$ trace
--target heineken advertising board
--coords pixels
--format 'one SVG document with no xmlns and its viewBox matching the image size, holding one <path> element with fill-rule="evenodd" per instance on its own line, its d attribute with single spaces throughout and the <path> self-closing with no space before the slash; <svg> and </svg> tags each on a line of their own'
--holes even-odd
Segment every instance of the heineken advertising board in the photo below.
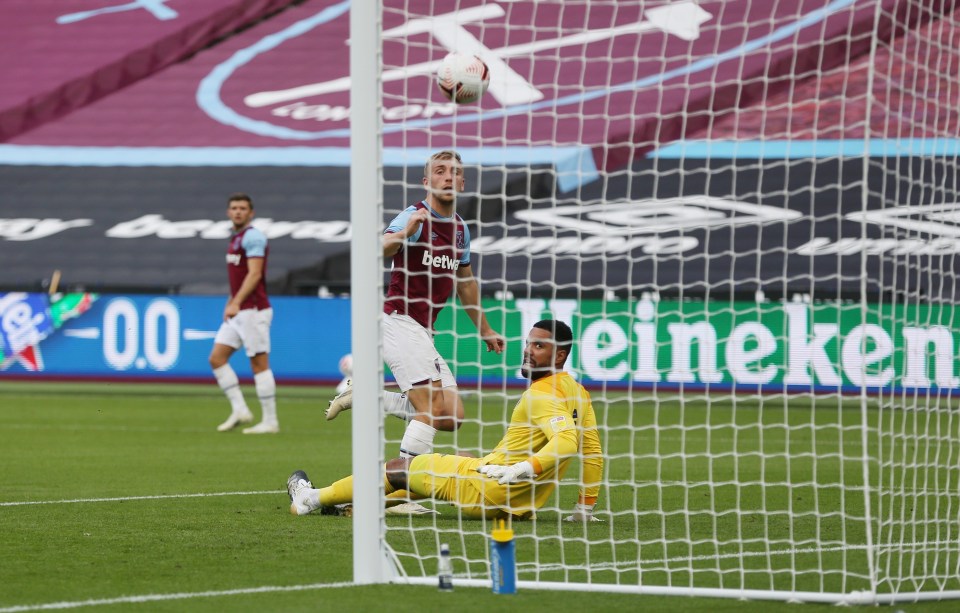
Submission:
<svg viewBox="0 0 960 613">
<path fill-rule="evenodd" d="M 485 301 L 490 324 L 507 337 L 507 351 L 500 356 L 486 351 L 469 319 L 460 307 L 443 311 L 438 322 L 437 346 L 443 356 L 454 360 L 458 378 L 469 381 L 476 378 L 520 380 L 518 369 L 526 331 L 540 318 L 556 317 L 571 324 L 578 342 L 567 366 L 584 380 L 619 387 L 681 387 L 775 391 L 780 390 L 853 391 L 861 389 L 960 388 L 955 357 L 960 326 L 955 306 L 862 305 L 852 302 L 790 302 L 612 301 L 541 300 Z"/>
</svg>

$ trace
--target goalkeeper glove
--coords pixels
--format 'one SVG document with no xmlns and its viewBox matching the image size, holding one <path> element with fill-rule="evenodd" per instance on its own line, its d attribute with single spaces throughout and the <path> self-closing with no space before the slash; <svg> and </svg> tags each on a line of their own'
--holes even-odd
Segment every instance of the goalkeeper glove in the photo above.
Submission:
<svg viewBox="0 0 960 613">
<path fill-rule="evenodd" d="M 573 514 L 565 518 L 564 521 L 569 522 L 601 522 L 602 520 L 593 516 L 593 511 L 596 504 L 588 504 L 576 503 Z"/>
<path fill-rule="evenodd" d="M 491 478 L 499 479 L 506 471 L 510 467 L 499 465 L 491 465 L 484 465 L 477 468 L 477 471 L 482 474 Z"/>
<path fill-rule="evenodd" d="M 490 465 L 481 466 L 477 469 L 480 473 L 492 478 L 497 478 L 500 485 L 516 483 L 523 479 L 530 479 L 536 476 L 532 464 L 528 461 L 523 461 L 510 466 Z"/>
<path fill-rule="evenodd" d="M 523 461 L 509 466 L 499 479 L 498 483 L 502 485 L 516 483 L 521 480 L 531 479 L 535 476 L 532 464 L 528 461 Z"/>
</svg>

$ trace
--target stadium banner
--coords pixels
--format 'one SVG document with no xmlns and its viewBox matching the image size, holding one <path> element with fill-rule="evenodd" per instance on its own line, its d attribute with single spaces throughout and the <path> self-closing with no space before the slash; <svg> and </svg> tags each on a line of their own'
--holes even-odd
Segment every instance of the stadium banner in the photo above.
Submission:
<svg viewBox="0 0 960 613">
<path fill-rule="evenodd" d="M 712 154 L 711 146 L 682 143 L 634 163 L 632 175 L 662 179 L 611 183 L 600 180 L 565 194 L 545 184 L 530 185 L 530 209 L 496 195 L 512 177 L 529 175 L 468 164 L 466 182 L 484 195 L 457 205 L 464 219 L 504 219 L 471 227 L 471 264 L 481 280 L 499 280 L 495 289 L 518 296 L 575 298 L 579 289 L 608 287 L 627 300 L 626 290 L 656 292 L 664 299 L 685 296 L 749 300 L 760 290 L 771 300 L 812 292 L 814 299 L 860 299 L 863 281 L 869 302 L 911 294 L 960 303 L 960 241 L 954 219 L 960 219 L 960 202 L 929 203 L 909 176 L 888 184 L 905 167 L 916 168 L 917 175 L 938 177 L 956 156 L 896 157 L 894 142 L 877 149 L 863 180 L 864 159 L 820 141 L 802 150 L 821 157 L 802 159 L 765 158 L 798 150 L 799 144 L 763 142 L 736 146 L 752 156 L 745 160 L 688 157 Z M 271 248 L 267 279 L 271 295 L 316 296 L 322 287 L 334 293 L 349 291 L 349 242 L 352 230 L 343 198 L 349 191 L 349 168 L 259 167 L 48 167 L 5 165 L 0 158 L 0 184 L 18 185 L 18 198 L 4 204 L 0 220 L 0 288 L 13 291 L 42 288 L 52 269 L 63 271 L 62 287 L 121 294 L 226 295 L 228 288 L 223 259 L 230 233 L 222 199 L 239 185 L 257 185 L 255 226 L 267 234 Z M 422 185 L 405 184 L 406 169 L 386 168 L 384 201 L 397 206 L 421 199 Z M 804 187 L 755 193 L 761 183 Z M 114 198 L 102 199 L 96 185 L 117 185 Z M 894 204 L 881 198 L 886 192 L 906 197 Z M 857 191 L 847 186 L 863 181 L 871 188 Z M 604 222 L 584 222 L 584 212 Z M 63 253 L 84 253 L 83 258 L 64 258 Z M 144 191 L 142 185 L 158 185 L 164 188 Z M 56 194 L 43 187 L 57 184 Z"/>
<path fill-rule="evenodd" d="M 507 351 L 503 356 L 487 353 L 468 317 L 460 308 L 443 310 L 438 321 L 437 346 L 443 356 L 455 358 L 458 378 L 465 381 L 477 378 L 519 380 L 518 366 L 526 332 L 538 319 L 555 317 L 571 324 L 578 342 L 567 365 L 584 381 L 612 387 L 722 389 L 749 391 L 836 391 L 926 389 L 959 389 L 956 355 L 960 340 L 960 311 L 952 305 L 871 305 L 862 310 L 860 304 L 851 301 L 747 302 L 656 301 L 651 299 L 624 301 L 528 299 L 484 302 L 491 324 L 507 337 Z"/>
<path fill-rule="evenodd" d="M 960 345 L 960 310 L 948 305 L 872 305 L 863 310 L 854 302 L 731 302 L 703 303 L 698 301 L 531 299 L 482 301 L 492 325 L 507 338 L 507 351 L 501 355 L 488 353 L 461 306 L 444 309 L 437 320 L 436 345 L 462 382 L 523 384 L 519 368 L 525 335 L 536 320 L 552 316 L 571 323 L 578 341 L 568 365 L 584 382 L 612 387 L 716 389 L 751 391 L 846 391 L 890 389 L 960 389 L 956 353 Z M 45 294 L 0 293 L 0 318 L 5 358 L 0 365 L 0 377 L 45 377 L 110 379 L 205 380 L 211 376 L 207 360 L 225 303 L 222 297 L 202 296 L 69 294 L 53 309 Z M 350 351 L 350 303 L 348 298 L 274 297 L 271 365 L 279 381 L 333 384 L 340 379 L 339 358 Z M 249 361 L 241 350 L 230 361 L 240 376 L 250 377 Z"/>
<path fill-rule="evenodd" d="M 207 360 L 222 318 L 225 296 L 101 295 L 87 305 L 85 312 L 59 324 L 54 310 L 46 309 L 47 294 L 10 293 L 0 295 L 0 328 L 5 330 L 4 345 L 27 350 L 32 359 L 9 358 L 0 363 L 0 378 L 81 378 L 123 380 L 213 380 Z M 349 352 L 350 336 L 349 300 L 344 298 L 271 297 L 273 308 L 271 366 L 280 381 L 335 382 L 341 378 L 338 368 L 339 357 Z M 249 360 L 241 349 L 233 355 L 230 363 L 241 377 L 252 377 Z"/>
</svg>

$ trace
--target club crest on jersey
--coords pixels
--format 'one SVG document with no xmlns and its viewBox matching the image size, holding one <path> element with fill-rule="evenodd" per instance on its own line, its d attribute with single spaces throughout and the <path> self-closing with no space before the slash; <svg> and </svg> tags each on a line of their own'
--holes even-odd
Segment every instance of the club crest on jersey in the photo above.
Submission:
<svg viewBox="0 0 960 613">
<path fill-rule="evenodd" d="M 457 230 L 455 237 L 455 244 L 457 249 L 463 249 L 465 244 L 464 237 L 464 232 L 461 230 Z"/>
</svg>

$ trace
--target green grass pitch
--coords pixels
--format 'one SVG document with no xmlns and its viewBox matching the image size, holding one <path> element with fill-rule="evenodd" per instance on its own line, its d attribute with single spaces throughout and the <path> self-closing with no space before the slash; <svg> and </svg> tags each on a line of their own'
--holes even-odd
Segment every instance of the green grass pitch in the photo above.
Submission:
<svg viewBox="0 0 960 613">
<path fill-rule="evenodd" d="M 350 419 L 322 420 L 330 389 L 279 388 L 280 435 L 260 436 L 215 432 L 228 407 L 216 385 L 0 383 L 0 613 L 49 609 L 183 611 L 345 611 L 387 608 L 392 611 L 590 610 L 599 608 L 656 611 L 767 611 L 772 603 L 586 592 L 522 591 L 514 596 L 496 596 L 486 589 L 460 587 L 450 594 L 419 586 L 352 586 L 351 519 L 325 516 L 291 517 L 284 485 L 289 472 L 304 467 L 318 486 L 350 472 Z M 516 525 L 521 579 L 584 580 L 587 570 L 564 574 L 557 562 L 588 569 L 592 581 L 676 585 L 731 586 L 742 581 L 750 587 L 859 589 L 858 578 L 866 571 L 862 528 L 841 518 L 862 515 L 861 426 L 855 404 L 777 400 L 730 402 L 610 393 L 609 402 L 597 402 L 611 484 L 600 501 L 606 522 L 585 527 L 560 524 L 557 511 L 544 511 L 535 522 Z M 459 574 L 484 575 L 482 525 L 458 520 L 451 507 L 439 504 L 440 518 L 390 518 L 393 528 L 411 524 L 413 537 L 432 557 L 438 529 L 475 563 L 454 569 Z M 491 446 L 503 432 L 497 423 L 512 400 L 467 401 L 467 416 L 480 416 L 457 433 L 456 444 L 474 451 Z M 957 440 L 957 420 L 897 421 L 889 441 L 877 437 L 881 461 L 923 454 L 903 435 L 922 430 Z M 956 562 L 955 554 L 884 558 L 890 565 L 926 565 L 933 571 Z M 902 507 L 899 476 L 876 502 L 882 510 Z M 957 602 L 897 605 L 903 611 L 953 611 Z M 890 540 L 911 541 L 929 537 L 890 524 Z M 577 488 L 564 484 L 554 500 L 560 509 L 571 506 Z M 432 562 L 403 558 L 408 570 L 432 569 Z M 948 529 L 956 507 L 926 530 Z M 813 540 L 838 545 L 831 549 L 796 546 Z M 387 434 L 398 438 L 403 424 L 390 419 Z M 454 438 L 441 432 L 437 444 L 450 447 Z M 398 546 L 406 545 L 399 530 L 388 537 Z M 937 473 L 930 473 L 926 490 L 936 490 Z M 804 610 L 826 610 L 826 605 L 804 605 Z"/>
</svg>

